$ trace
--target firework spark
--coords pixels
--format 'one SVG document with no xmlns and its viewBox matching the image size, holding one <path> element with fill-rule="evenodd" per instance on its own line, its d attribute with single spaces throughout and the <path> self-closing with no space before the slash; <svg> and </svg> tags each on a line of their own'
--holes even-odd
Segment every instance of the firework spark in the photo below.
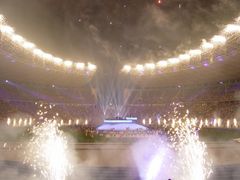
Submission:
<svg viewBox="0 0 240 180">
<path fill-rule="evenodd" d="M 141 176 L 143 180 L 158 180 L 171 178 L 181 180 L 208 180 L 212 172 L 212 162 L 209 158 L 207 151 L 207 147 L 204 142 L 200 141 L 199 136 L 197 132 L 199 128 L 197 123 L 197 119 L 192 119 L 188 118 L 189 114 L 189 111 L 185 112 L 180 110 L 184 107 L 178 104 L 173 104 L 173 110 L 164 117 L 166 117 L 165 122 L 173 122 L 171 123 L 164 123 L 164 131 L 166 132 L 166 136 L 155 139 L 150 139 L 150 146 L 148 150 L 146 150 L 150 152 L 143 152 L 142 155 L 146 157 L 146 154 L 153 154 L 151 158 L 143 163 L 145 167 L 140 170 L 145 169 L 145 173 Z"/>
<path fill-rule="evenodd" d="M 204 180 L 208 179 L 212 172 L 211 168 L 212 164 L 210 160 L 209 159 L 207 152 L 207 147 L 205 143 L 200 141 L 198 135 L 196 131 L 196 127 L 192 121 L 185 121 L 185 122 L 176 124 L 176 128 L 171 129 L 169 132 L 172 135 L 170 139 L 171 139 L 171 146 L 176 152 L 176 165 L 178 166 L 175 166 L 178 175 L 177 175 L 179 180 L 184 180 L 188 179 L 195 180 Z"/>
<path fill-rule="evenodd" d="M 51 121 L 47 121 L 39 125 L 34 126 L 32 132 L 33 132 L 33 136 L 30 142 L 27 146 L 28 151 L 25 154 L 25 162 L 31 165 L 35 171 L 40 172 L 43 177 L 49 180 L 65 180 L 67 176 L 71 174 L 72 170 L 72 166 L 69 160 L 69 150 L 67 144 L 67 139 L 59 129 L 56 123 Z"/>
</svg>

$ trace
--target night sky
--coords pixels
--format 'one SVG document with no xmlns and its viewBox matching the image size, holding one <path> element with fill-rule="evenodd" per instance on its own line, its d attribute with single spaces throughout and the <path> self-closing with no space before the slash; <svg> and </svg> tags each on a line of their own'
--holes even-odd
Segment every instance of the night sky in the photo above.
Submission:
<svg viewBox="0 0 240 180">
<path fill-rule="evenodd" d="M 220 30 L 224 24 L 229 23 L 239 15 L 240 4 L 240 0 L 139 0 L 0 0 L 0 12 L 6 16 L 8 23 L 14 27 L 17 32 L 36 44 L 39 48 L 58 56 L 69 59 L 73 59 L 86 61 L 90 61 L 98 65 L 109 64 L 109 62 L 121 64 L 128 62 L 142 62 L 157 61 L 174 55 L 190 48 L 196 48 L 201 42 L 201 38 L 209 38 Z"/>
</svg>

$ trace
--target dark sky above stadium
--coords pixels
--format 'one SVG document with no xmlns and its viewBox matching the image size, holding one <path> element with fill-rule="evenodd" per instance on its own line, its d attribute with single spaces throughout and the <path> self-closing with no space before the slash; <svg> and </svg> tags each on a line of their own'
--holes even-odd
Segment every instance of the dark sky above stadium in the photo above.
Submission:
<svg viewBox="0 0 240 180">
<path fill-rule="evenodd" d="M 53 54 L 64 58 L 81 60 L 94 62 L 99 65 L 104 63 L 115 62 L 125 63 L 126 62 L 144 62 L 153 60 L 156 61 L 191 48 L 197 47 L 201 42 L 201 38 L 209 38 L 220 30 L 224 24 L 232 22 L 233 18 L 239 15 L 240 4 L 240 0 L 139 0 L 0 0 L 0 12 L 6 16 L 9 24 L 15 27 L 16 32 L 38 45 L 38 47 Z"/>
</svg>

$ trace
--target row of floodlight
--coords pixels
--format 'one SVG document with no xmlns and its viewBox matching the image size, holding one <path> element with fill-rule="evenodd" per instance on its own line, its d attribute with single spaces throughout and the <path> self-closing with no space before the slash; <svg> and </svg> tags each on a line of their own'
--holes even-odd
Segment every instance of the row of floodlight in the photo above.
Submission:
<svg viewBox="0 0 240 180">
<path fill-rule="evenodd" d="M 199 48 L 197 49 L 193 49 L 186 51 L 186 53 L 178 55 L 179 56 L 169 58 L 165 60 L 161 60 L 155 63 L 151 62 L 150 62 L 143 64 L 139 64 L 131 65 L 127 64 L 123 66 L 122 71 L 125 73 L 134 73 L 143 74 L 146 72 L 155 72 L 159 70 L 160 72 L 163 71 L 168 68 L 180 66 L 178 65 L 190 64 L 193 60 L 194 62 L 193 64 L 201 63 L 202 61 L 202 56 L 208 54 L 211 56 L 213 56 L 215 50 L 224 47 L 228 42 L 234 38 L 235 39 L 240 36 L 240 17 L 239 17 L 235 19 L 235 23 L 226 25 L 219 35 L 215 35 L 209 40 L 211 41 L 206 41 L 204 38 Z M 206 66 L 206 63 L 204 63 L 204 66 Z"/>
<path fill-rule="evenodd" d="M 22 49 L 33 56 L 35 58 L 45 63 L 49 63 L 54 65 L 68 69 L 73 69 L 79 71 L 95 72 L 97 68 L 97 66 L 89 62 L 88 63 L 78 62 L 70 60 L 66 60 L 62 58 L 58 57 L 55 56 L 49 53 L 45 52 L 36 46 L 34 43 L 30 42 L 20 35 L 16 33 L 15 34 L 14 28 L 10 26 L 6 23 L 4 15 L 0 15 L 0 30 L 2 38 L 3 38 L 10 41 L 13 45 Z"/>
<path fill-rule="evenodd" d="M 225 46 L 232 37 L 238 37 L 240 34 L 240 17 L 235 19 L 235 23 L 226 25 L 219 35 L 216 35 L 211 38 L 209 42 L 205 40 L 202 41 L 202 43 L 198 49 L 192 49 L 188 51 L 184 54 L 164 60 L 161 60 L 155 63 L 151 62 L 150 63 L 131 65 L 127 64 L 123 66 L 122 71 L 126 73 L 137 73 L 144 74 L 144 72 L 154 72 L 157 70 L 161 71 L 169 67 L 175 67 L 179 65 L 188 63 L 194 60 L 194 62 L 201 62 L 202 58 L 200 57 L 205 54 L 212 54 L 217 48 Z M 23 37 L 16 33 L 12 27 L 7 24 L 4 16 L 0 14 L 0 28 L 1 36 L 5 39 L 9 40 L 16 46 L 21 48 L 26 51 L 34 57 L 40 60 L 45 63 L 45 62 L 68 69 L 73 69 L 84 72 L 85 71 L 94 73 L 98 67 L 96 65 L 89 62 L 87 63 L 79 62 L 68 60 L 55 56 L 40 49 L 33 43 L 28 41 Z"/>
</svg>

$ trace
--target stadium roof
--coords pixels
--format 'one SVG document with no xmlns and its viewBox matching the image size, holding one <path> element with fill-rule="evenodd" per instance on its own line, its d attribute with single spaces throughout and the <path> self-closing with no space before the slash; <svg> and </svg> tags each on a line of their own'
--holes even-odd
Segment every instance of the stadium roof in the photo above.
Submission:
<svg viewBox="0 0 240 180">
<path fill-rule="evenodd" d="M 236 56 L 227 59 L 222 62 L 218 62 L 214 63 L 207 67 L 200 67 L 193 70 L 190 69 L 182 71 L 151 75 L 139 76 L 121 74 L 119 75 L 124 76 L 127 78 L 131 78 L 133 83 L 138 87 L 162 87 L 184 85 L 193 85 L 209 83 L 216 83 L 224 81 L 235 80 L 240 80 L 240 56 Z M 36 66 L 22 63 L 21 59 L 16 61 L 11 58 L 13 57 L 8 57 L 1 55 L 1 63 L 0 70 L 1 74 L 0 81 L 10 80 L 21 83 L 30 84 L 34 84 L 34 83 L 46 85 L 50 85 L 54 84 L 69 87 L 80 87 L 85 85 L 92 81 L 92 77 L 83 76 L 79 74 L 70 73 L 62 71 L 47 70 L 41 67 Z M 104 75 L 109 76 L 107 73 Z"/>
<path fill-rule="evenodd" d="M 230 57 L 223 62 L 217 62 L 207 67 L 203 67 L 193 70 L 189 70 L 163 74 L 152 76 L 132 76 L 120 74 L 120 70 L 125 63 L 147 63 L 144 61 L 156 61 L 170 57 L 179 53 L 183 53 L 187 49 L 192 49 L 199 46 L 199 44 L 203 38 L 208 40 L 213 35 L 219 33 L 223 26 L 234 21 L 234 18 L 238 17 L 240 4 L 237 0 L 231 3 L 220 3 L 216 1 L 202 1 L 198 0 L 184 1 L 179 5 L 180 1 L 167 1 L 162 4 L 157 4 L 153 1 L 139 0 L 115 2 L 104 0 L 100 2 L 90 1 L 78 1 L 74 0 L 70 2 L 60 1 L 55 0 L 49 1 L 26 1 L 22 0 L 20 4 L 18 1 L 0 1 L 0 7 L 1 11 L 6 17 L 8 24 L 14 27 L 15 31 L 47 52 L 50 52 L 66 59 L 74 59 L 92 62 L 97 65 L 97 73 L 95 77 L 99 76 L 99 69 L 103 68 L 100 72 L 104 72 L 103 76 L 110 76 L 112 79 L 113 72 L 132 79 L 132 82 L 138 87 L 152 87 L 175 86 L 187 84 L 214 83 L 221 81 L 236 80 L 240 80 L 240 67 L 239 56 Z M 62 69 L 50 70 L 47 66 L 39 65 L 34 62 L 34 57 L 21 54 L 18 47 L 10 45 L 7 51 L 2 47 L 6 44 L 1 40 L 0 55 L 0 80 L 4 81 L 7 79 L 18 82 L 27 83 L 34 83 L 50 85 L 54 84 L 63 86 L 78 87 L 83 86 L 92 81 L 94 77 L 86 77 L 80 74 L 72 74 Z M 111 74 L 107 71 L 111 70 Z"/>
<path fill-rule="evenodd" d="M 135 80 L 137 86 L 144 87 L 159 87 L 188 85 L 192 85 L 207 84 L 223 82 L 225 81 L 240 80 L 240 57 L 236 56 L 228 59 L 225 61 L 221 62 L 217 62 L 208 66 L 209 67 L 200 67 L 193 70 L 191 69 L 177 72 L 165 73 L 158 75 L 152 75 L 139 77 L 135 77 L 136 81 Z"/>
</svg>

